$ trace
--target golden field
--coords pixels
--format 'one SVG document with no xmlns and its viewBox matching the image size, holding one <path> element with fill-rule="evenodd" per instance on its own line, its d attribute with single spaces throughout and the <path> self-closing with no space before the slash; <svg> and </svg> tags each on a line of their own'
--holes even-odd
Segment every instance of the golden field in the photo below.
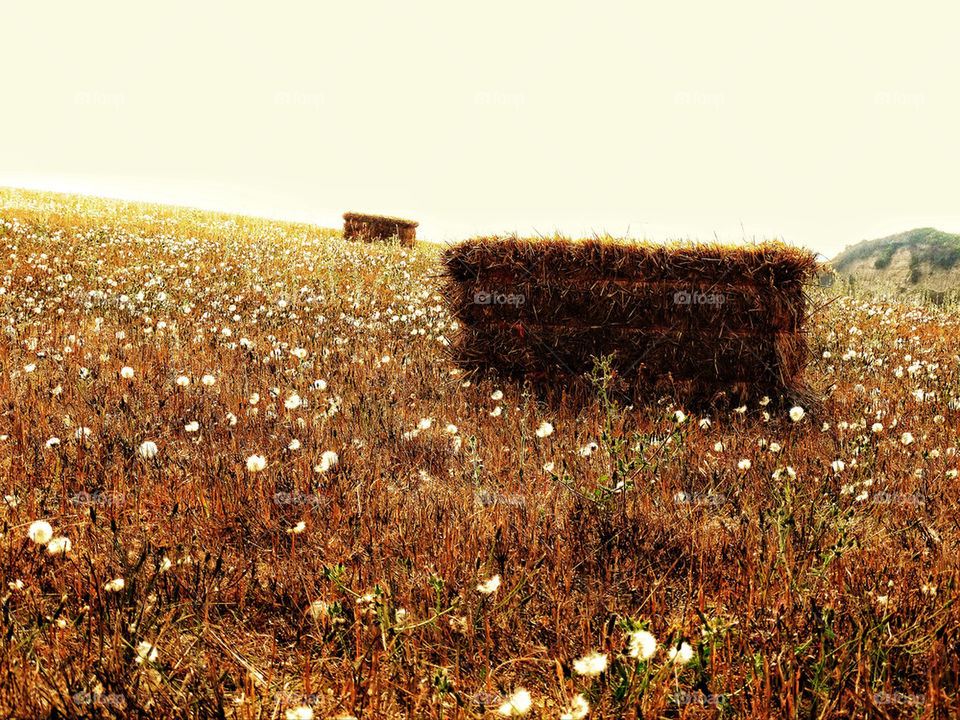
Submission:
<svg viewBox="0 0 960 720">
<path fill-rule="evenodd" d="M 868 301 L 813 287 L 809 379 L 830 390 L 818 408 L 776 409 L 776 398 L 704 416 L 665 396 L 635 406 L 619 401 L 602 362 L 590 378 L 544 388 L 456 368 L 448 350 L 458 330 L 440 290 L 439 248 L 350 243 L 336 230 L 217 213 L 0 188 L 0 580 L 0 717 L 458 718 L 957 717 L 960 676 L 960 509 L 956 449 L 960 413 L 960 317 L 955 309 Z"/>
</svg>

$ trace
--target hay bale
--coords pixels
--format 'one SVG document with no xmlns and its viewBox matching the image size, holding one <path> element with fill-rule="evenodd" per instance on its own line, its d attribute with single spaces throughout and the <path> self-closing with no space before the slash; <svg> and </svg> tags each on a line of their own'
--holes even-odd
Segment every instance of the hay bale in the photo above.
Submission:
<svg viewBox="0 0 960 720">
<path fill-rule="evenodd" d="M 396 237 L 403 246 L 415 246 L 417 222 L 399 218 L 349 212 L 344 214 L 344 239 L 358 239 L 365 242 L 384 241 Z"/>
<path fill-rule="evenodd" d="M 821 268 L 813 253 L 773 242 L 752 246 L 725 246 L 717 244 L 670 245 L 602 240 L 527 240 L 493 237 L 472 239 L 445 250 L 442 259 L 448 302 L 462 329 L 451 346 L 457 359 L 465 365 L 494 367 L 512 374 L 538 377 L 589 372 L 594 356 L 614 354 L 616 372 L 639 388 L 681 388 L 684 395 L 708 396 L 735 386 L 740 394 L 810 395 L 802 377 L 808 360 L 805 330 L 807 316 L 805 287 Z"/>
</svg>

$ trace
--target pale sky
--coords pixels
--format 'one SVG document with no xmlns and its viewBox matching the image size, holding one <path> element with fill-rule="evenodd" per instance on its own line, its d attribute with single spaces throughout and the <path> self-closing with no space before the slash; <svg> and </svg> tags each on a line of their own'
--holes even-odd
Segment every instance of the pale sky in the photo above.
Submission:
<svg viewBox="0 0 960 720">
<path fill-rule="evenodd" d="M 765 0 L 753 2 L 419 2 L 224 2 L 208 0 L 44 2 L 4 0 L 0 10 L 0 183 L 206 207 L 341 226 L 343 211 L 383 213 L 419 220 L 421 238 L 445 241 L 492 233 L 592 235 L 735 240 L 777 238 L 832 256 L 847 244 L 924 225 L 960 233 L 960 7 L 956 3 Z"/>
</svg>

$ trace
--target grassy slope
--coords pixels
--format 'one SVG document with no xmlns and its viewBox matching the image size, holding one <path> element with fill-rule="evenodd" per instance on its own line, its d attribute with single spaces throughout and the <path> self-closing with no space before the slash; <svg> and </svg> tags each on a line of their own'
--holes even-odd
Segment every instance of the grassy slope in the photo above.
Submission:
<svg viewBox="0 0 960 720">
<path fill-rule="evenodd" d="M 0 296 L 0 494 L 2 603 L 0 716 L 102 716 L 122 706 L 127 716 L 268 718 L 307 704 L 320 716 L 479 718 L 521 686 L 531 691 L 534 717 L 558 717 L 577 692 L 586 694 L 593 717 L 660 716 L 697 697 L 742 717 L 858 717 L 907 712 L 915 699 L 955 715 L 960 616 L 956 605 L 960 539 L 955 447 L 960 418 L 947 404 L 960 386 L 958 316 L 922 308 L 888 307 L 840 299 L 815 318 L 811 376 L 837 384 L 820 417 L 763 416 L 764 407 L 676 424 L 666 398 L 638 410 L 609 405 L 573 383 L 537 396 L 518 384 L 453 374 L 441 340 L 454 329 L 437 289 L 437 248 L 405 249 L 344 243 L 330 230 L 148 206 L 0 190 L 3 292 Z M 66 556 L 52 556 L 26 536 L 38 518 L 72 541 Z M 625 655 L 625 631 L 643 626 L 661 643 L 649 663 Z M 578 673 L 574 661 L 592 650 L 608 654 L 608 671 L 596 679 Z M 694 651 L 688 666 L 671 665 L 666 646 L 685 639 Z M 136 662 L 140 642 L 156 646 L 156 659 Z M 627 490 L 606 493 L 618 464 Z M 495 575 L 502 581 L 495 593 L 484 595 L 476 587 Z M 158 444 L 155 459 L 138 454 L 144 440 Z M 544 420 L 556 427 L 548 437 L 534 433 Z M 324 452 L 336 452 L 339 463 L 323 468 Z M 120 577 L 125 587 L 112 593 L 105 584 Z M 247 462 L 263 455 L 265 470 Z"/>
<path fill-rule="evenodd" d="M 945 233 L 932 228 L 920 228 L 874 240 L 860 242 L 847 248 L 831 261 L 831 265 L 845 278 L 852 276 L 860 283 L 874 286 L 920 288 L 943 291 L 960 289 L 960 235 Z M 911 260 L 915 257 L 913 261 L 918 267 L 915 283 L 911 278 Z"/>
</svg>

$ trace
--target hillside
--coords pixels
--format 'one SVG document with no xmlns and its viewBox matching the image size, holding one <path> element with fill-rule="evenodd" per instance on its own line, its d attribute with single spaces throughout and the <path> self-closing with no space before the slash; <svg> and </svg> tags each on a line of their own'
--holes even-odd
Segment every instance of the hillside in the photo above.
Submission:
<svg viewBox="0 0 960 720">
<path fill-rule="evenodd" d="M 882 238 L 861 242 L 846 248 L 832 260 L 831 264 L 843 278 L 853 277 L 858 283 L 880 286 L 926 289 L 945 291 L 960 288 L 960 235 L 947 233 L 929 227 L 916 229 Z"/>
</svg>

